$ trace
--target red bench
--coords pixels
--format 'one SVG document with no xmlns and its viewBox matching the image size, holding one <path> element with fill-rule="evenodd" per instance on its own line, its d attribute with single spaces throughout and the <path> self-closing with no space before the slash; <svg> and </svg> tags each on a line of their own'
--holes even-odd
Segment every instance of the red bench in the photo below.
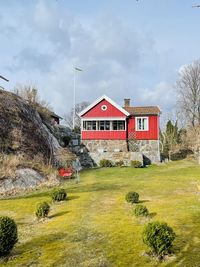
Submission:
<svg viewBox="0 0 200 267">
<path fill-rule="evenodd" d="M 73 176 L 74 172 L 75 171 L 71 168 L 60 168 L 58 171 L 60 176 L 62 177 L 71 178 Z"/>
</svg>

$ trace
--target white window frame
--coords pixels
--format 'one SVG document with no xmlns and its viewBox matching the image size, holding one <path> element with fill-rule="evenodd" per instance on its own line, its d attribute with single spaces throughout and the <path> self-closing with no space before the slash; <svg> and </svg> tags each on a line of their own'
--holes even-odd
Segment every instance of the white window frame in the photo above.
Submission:
<svg viewBox="0 0 200 267">
<path fill-rule="evenodd" d="M 90 131 L 100 132 L 104 131 L 102 132 L 107 132 L 111 131 L 118 132 L 126 131 L 127 127 L 127 122 L 126 118 L 122 117 L 111 117 L 113 118 L 107 117 L 101 117 L 93 118 L 89 117 L 87 118 L 82 118 L 81 121 L 81 131 L 85 131 L 89 132 Z M 98 125 L 99 121 L 110 121 L 110 130 L 88 130 L 84 129 L 83 124 L 84 121 L 96 121 L 96 129 L 98 129 Z M 125 123 L 125 130 L 113 130 L 112 120 L 113 121 L 124 121 Z"/>
<path fill-rule="evenodd" d="M 135 127 L 136 131 L 149 131 L 149 117 L 135 117 Z M 147 121 L 147 129 L 138 129 L 138 119 L 146 119 Z"/>
</svg>

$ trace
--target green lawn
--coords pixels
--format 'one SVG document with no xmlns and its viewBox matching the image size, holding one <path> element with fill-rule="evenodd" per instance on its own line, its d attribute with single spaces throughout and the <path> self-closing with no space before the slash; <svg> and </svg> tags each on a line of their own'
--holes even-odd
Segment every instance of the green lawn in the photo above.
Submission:
<svg viewBox="0 0 200 267">
<path fill-rule="evenodd" d="M 148 266 L 179 266 L 200 267 L 200 193 L 197 189 L 197 182 L 200 182 L 200 167 L 189 161 L 172 162 L 165 166 L 153 166 L 144 169 L 122 168 L 114 168 L 89 170 L 81 172 L 81 180 L 78 185 L 73 181 L 68 182 L 63 186 L 67 189 L 69 200 L 61 203 L 52 203 L 50 218 L 43 222 L 37 222 L 34 215 L 36 204 L 42 201 L 50 201 L 50 189 L 37 190 L 33 193 L 13 199 L 5 200 L 0 200 L 0 215 L 8 215 L 15 219 L 18 225 L 19 235 L 19 241 L 14 250 L 11 257 L 7 263 L 0 263 L 0 266 L 33 266 L 106 267 L 111 266 L 115 267 Z M 153 220 L 165 221 L 173 228 L 177 235 L 175 243 L 175 255 L 162 263 L 143 255 L 147 249 L 142 241 L 141 234 L 146 223 Z M 148 208 L 153 215 L 148 219 L 136 219 L 132 214 L 133 207 L 125 202 L 125 194 L 132 190 L 139 192 L 142 201 Z"/>
</svg>

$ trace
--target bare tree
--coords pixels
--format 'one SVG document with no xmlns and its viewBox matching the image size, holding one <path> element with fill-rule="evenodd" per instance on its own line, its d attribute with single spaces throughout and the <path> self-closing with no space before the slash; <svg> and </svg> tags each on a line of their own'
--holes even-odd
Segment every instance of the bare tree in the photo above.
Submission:
<svg viewBox="0 0 200 267">
<path fill-rule="evenodd" d="M 187 135 L 188 143 L 195 154 L 197 155 L 198 161 L 200 164 L 200 60 L 197 60 L 192 63 L 186 66 L 181 70 L 179 74 L 179 78 L 176 85 L 178 94 L 178 100 L 177 104 L 180 109 L 185 117 L 185 119 L 187 126 Z"/>
<path fill-rule="evenodd" d="M 38 111 L 40 115 L 44 118 L 49 118 L 51 113 L 54 111 L 47 101 L 43 100 L 41 100 L 38 94 L 38 90 L 34 86 L 28 85 L 22 86 L 24 85 L 19 85 L 13 89 L 14 93 L 18 95 L 28 102 L 28 104 Z"/>
<path fill-rule="evenodd" d="M 84 102 L 77 103 L 75 107 L 75 128 L 80 128 L 81 126 L 81 120 L 79 116 L 77 115 L 88 106 L 89 106 L 90 103 L 86 101 L 82 101 Z M 71 129 L 73 128 L 73 110 L 74 110 L 72 107 L 71 111 L 64 116 L 68 127 Z"/>
<path fill-rule="evenodd" d="M 192 126 L 193 127 L 197 126 L 195 125 L 200 125 L 200 71 L 200 60 L 198 60 L 186 66 L 179 72 L 179 76 L 177 82 L 176 81 L 176 86 L 178 94 L 178 106 L 183 113 L 185 117 L 186 121 L 187 124 Z"/>
</svg>

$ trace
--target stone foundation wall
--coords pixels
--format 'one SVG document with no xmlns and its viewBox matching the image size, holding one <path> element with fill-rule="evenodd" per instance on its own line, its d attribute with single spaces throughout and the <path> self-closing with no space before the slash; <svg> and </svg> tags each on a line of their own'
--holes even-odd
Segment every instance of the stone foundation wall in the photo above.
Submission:
<svg viewBox="0 0 200 267">
<path fill-rule="evenodd" d="M 160 162 L 159 141 L 157 140 L 133 140 L 127 143 L 127 140 L 83 140 L 82 143 L 87 149 L 90 156 L 97 165 L 102 158 L 113 160 L 111 161 L 115 162 L 121 160 L 125 161 L 128 164 L 132 160 L 136 160 L 143 161 L 141 157 L 143 156 L 147 163 L 155 163 Z"/>
<path fill-rule="evenodd" d="M 159 140 L 137 140 L 136 142 L 135 140 L 134 149 L 132 151 L 138 152 L 142 152 L 143 155 L 153 163 L 160 162 L 160 157 L 159 144 Z"/>
<path fill-rule="evenodd" d="M 89 152 L 126 152 L 128 151 L 127 146 L 127 141 L 125 140 L 82 140 L 82 144 L 85 145 Z"/>
<path fill-rule="evenodd" d="M 140 150 L 144 155 L 150 159 L 152 163 L 160 162 L 160 155 L 159 140 L 142 140 L 140 146 Z"/>
<path fill-rule="evenodd" d="M 115 163 L 120 161 L 123 160 L 124 164 L 127 166 L 129 166 L 131 161 L 136 160 L 141 162 L 142 164 L 143 160 L 143 156 L 142 153 L 138 152 L 101 152 L 90 152 L 89 155 L 98 166 L 101 159 L 106 159 L 110 160 Z"/>
</svg>

